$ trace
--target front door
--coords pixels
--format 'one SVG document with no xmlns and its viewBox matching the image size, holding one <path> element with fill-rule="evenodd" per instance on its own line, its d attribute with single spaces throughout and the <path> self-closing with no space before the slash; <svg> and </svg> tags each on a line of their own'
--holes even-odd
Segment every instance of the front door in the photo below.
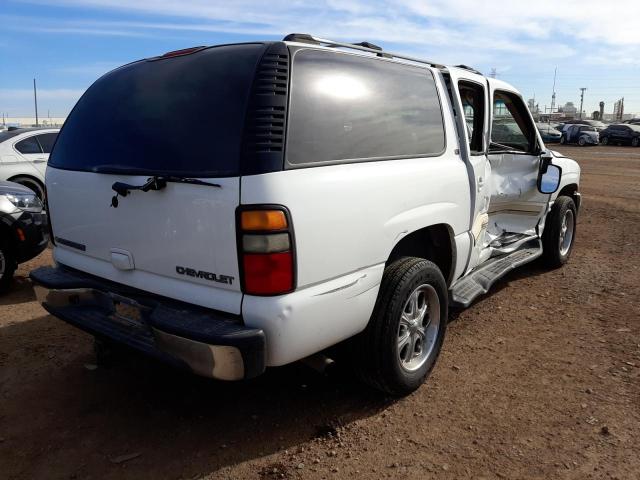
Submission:
<svg viewBox="0 0 640 480">
<path fill-rule="evenodd" d="M 537 188 L 537 181 L 539 170 L 542 141 L 536 131 L 535 125 L 527 107 L 519 94 L 496 81 L 489 79 L 492 107 L 491 129 L 488 158 L 491 166 L 490 198 L 488 211 L 489 219 L 487 230 L 488 240 L 500 243 L 500 239 L 512 234 L 537 235 L 537 227 L 546 212 L 550 195 L 540 193 Z"/>
</svg>

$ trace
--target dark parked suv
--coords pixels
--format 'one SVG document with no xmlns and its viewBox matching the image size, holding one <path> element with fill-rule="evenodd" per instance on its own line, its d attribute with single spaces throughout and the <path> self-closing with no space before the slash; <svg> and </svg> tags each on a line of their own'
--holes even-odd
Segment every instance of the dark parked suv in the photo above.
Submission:
<svg viewBox="0 0 640 480">
<path fill-rule="evenodd" d="M 47 215 L 40 200 L 33 191 L 26 187 L 12 182 L 0 181 L 0 294 L 9 288 L 13 274 L 18 264 L 23 263 L 39 255 L 47 247 L 49 239 Z"/>
<path fill-rule="evenodd" d="M 629 145 L 636 147 L 640 146 L 640 125 L 628 124 L 613 124 L 615 125 L 610 125 L 600 133 L 600 143 L 604 145 L 612 144 Z"/>
</svg>

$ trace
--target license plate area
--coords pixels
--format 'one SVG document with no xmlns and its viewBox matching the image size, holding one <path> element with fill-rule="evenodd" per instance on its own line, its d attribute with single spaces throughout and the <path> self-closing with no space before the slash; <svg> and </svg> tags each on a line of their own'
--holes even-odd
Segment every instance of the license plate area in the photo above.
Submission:
<svg viewBox="0 0 640 480">
<path fill-rule="evenodd" d="M 145 320 L 145 315 L 149 312 L 149 308 L 140 304 L 134 300 L 114 294 L 110 294 L 113 304 L 113 312 L 111 316 L 112 320 L 130 328 L 147 330 L 148 328 L 147 324 Z"/>
</svg>

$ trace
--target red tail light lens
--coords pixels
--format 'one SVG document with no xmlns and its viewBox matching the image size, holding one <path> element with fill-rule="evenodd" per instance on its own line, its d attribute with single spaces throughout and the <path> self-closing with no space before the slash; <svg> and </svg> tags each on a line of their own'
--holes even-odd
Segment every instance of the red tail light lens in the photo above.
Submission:
<svg viewBox="0 0 640 480">
<path fill-rule="evenodd" d="M 245 293 L 253 295 L 278 295 L 290 292 L 295 289 L 295 257 L 292 226 L 287 210 L 281 207 L 263 206 L 248 206 L 238 211 L 237 218 L 239 260 L 241 270 L 242 289 Z"/>
<path fill-rule="evenodd" d="M 270 295 L 287 292 L 293 290 L 293 257 L 292 252 L 265 254 L 245 254 L 243 260 L 245 284 L 245 289 L 246 293 L 257 295 Z"/>
</svg>

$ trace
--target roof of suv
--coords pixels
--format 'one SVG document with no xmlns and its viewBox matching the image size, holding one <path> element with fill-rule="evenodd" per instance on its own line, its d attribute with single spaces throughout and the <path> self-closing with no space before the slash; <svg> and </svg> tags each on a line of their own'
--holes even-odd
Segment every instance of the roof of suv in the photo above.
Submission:
<svg viewBox="0 0 640 480">
<path fill-rule="evenodd" d="M 289 45 L 301 47 L 321 49 L 331 51 L 336 51 L 336 49 L 342 49 L 353 50 L 351 53 L 358 55 L 372 54 L 383 59 L 416 66 L 421 66 L 425 68 L 431 67 L 442 71 L 455 72 L 466 75 L 477 75 L 486 79 L 492 84 L 493 88 L 504 90 L 520 94 L 513 86 L 506 82 L 493 78 L 487 77 L 480 72 L 466 65 L 461 65 L 451 66 L 427 60 L 387 51 L 378 46 L 368 42 L 352 43 L 340 42 L 317 37 L 307 34 L 292 33 L 283 38 L 283 42 Z"/>
</svg>

